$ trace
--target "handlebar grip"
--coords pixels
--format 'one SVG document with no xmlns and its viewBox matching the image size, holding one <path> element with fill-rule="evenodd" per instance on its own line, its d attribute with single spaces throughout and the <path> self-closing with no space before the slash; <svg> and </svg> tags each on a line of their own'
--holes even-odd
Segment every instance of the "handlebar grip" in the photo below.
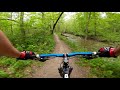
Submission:
<svg viewBox="0 0 120 90">
<path fill-rule="evenodd" d="M 38 54 L 35 55 L 37 56 L 35 57 L 40 58 L 40 55 Z"/>
</svg>

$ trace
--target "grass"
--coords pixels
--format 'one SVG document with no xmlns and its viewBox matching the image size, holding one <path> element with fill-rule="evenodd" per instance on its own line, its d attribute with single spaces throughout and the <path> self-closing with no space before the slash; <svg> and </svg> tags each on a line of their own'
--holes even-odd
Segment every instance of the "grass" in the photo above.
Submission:
<svg viewBox="0 0 120 90">
<path fill-rule="evenodd" d="M 29 61 L 19 60 L 21 61 L 16 61 L 16 59 L 12 58 L 5 57 L 1 57 L 0 60 L 0 70 L 1 68 L 0 74 L 0 78 L 20 78 L 24 77 L 25 74 L 23 73 L 24 69 L 32 64 L 32 61 L 28 60 Z"/>
</svg>

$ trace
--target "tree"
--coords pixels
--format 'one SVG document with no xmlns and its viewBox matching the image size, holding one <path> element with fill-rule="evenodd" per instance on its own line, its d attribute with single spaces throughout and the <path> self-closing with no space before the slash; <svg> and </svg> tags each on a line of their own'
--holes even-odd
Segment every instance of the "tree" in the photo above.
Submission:
<svg viewBox="0 0 120 90">
<path fill-rule="evenodd" d="M 95 37 L 96 35 L 96 13 L 94 11 L 94 25 Z"/>
<path fill-rule="evenodd" d="M 20 15 L 20 29 L 22 36 L 21 34 L 22 38 L 22 41 L 25 42 L 25 35 L 24 24 L 24 20 L 23 22 L 24 16 L 24 12 L 21 12 Z"/>
<path fill-rule="evenodd" d="M 12 21 L 11 23 L 11 30 L 13 36 L 12 24 Z M 11 21 L 12 19 L 12 11 L 11 13 Z"/>
<path fill-rule="evenodd" d="M 88 31 L 89 25 L 90 18 L 91 16 L 91 12 L 85 14 L 88 14 L 85 16 L 87 16 L 86 29 L 86 37 L 85 37 L 87 40 L 88 33 L 89 29 Z"/>
<path fill-rule="evenodd" d="M 64 12 L 62 12 L 59 16 L 55 23 L 54 23 L 52 31 L 52 35 L 54 32 L 54 30 L 57 23 Z"/>
</svg>

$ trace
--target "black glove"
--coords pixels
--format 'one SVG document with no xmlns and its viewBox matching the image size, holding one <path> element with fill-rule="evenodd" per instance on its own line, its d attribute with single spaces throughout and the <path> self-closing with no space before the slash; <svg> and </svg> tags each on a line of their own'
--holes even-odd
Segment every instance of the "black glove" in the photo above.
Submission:
<svg viewBox="0 0 120 90">
<path fill-rule="evenodd" d="M 16 59 L 26 60 L 28 59 L 32 59 L 36 58 L 36 56 L 34 52 L 30 51 L 24 51 L 22 52 L 21 53 L 21 54 L 19 58 Z"/>
<path fill-rule="evenodd" d="M 116 57 L 114 52 L 115 48 L 111 47 L 103 47 L 98 50 L 99 53 L 99 57 Z"/>
</svg>

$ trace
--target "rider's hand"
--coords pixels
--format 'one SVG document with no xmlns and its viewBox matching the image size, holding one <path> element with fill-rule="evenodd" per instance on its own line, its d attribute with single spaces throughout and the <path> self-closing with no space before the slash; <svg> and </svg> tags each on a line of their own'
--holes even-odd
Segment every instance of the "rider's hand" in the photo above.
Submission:
<svg viewBox="0 0 120 90">
<path fill-rule="evenodd" d="M 26 60 L 29 59 L 34 59 L 36 56 L 34 52 L 30 51 L 25 51 L 21 52 L 21 54 L 19 58 L 16 59 Z"/>
<path fill-rule="evenodd" d="M 115 48 L 111 47 L 103 47 L 98 50 L 99 53 L 99 57 L 116 57 L 114 52 Z"/>
</svg>

